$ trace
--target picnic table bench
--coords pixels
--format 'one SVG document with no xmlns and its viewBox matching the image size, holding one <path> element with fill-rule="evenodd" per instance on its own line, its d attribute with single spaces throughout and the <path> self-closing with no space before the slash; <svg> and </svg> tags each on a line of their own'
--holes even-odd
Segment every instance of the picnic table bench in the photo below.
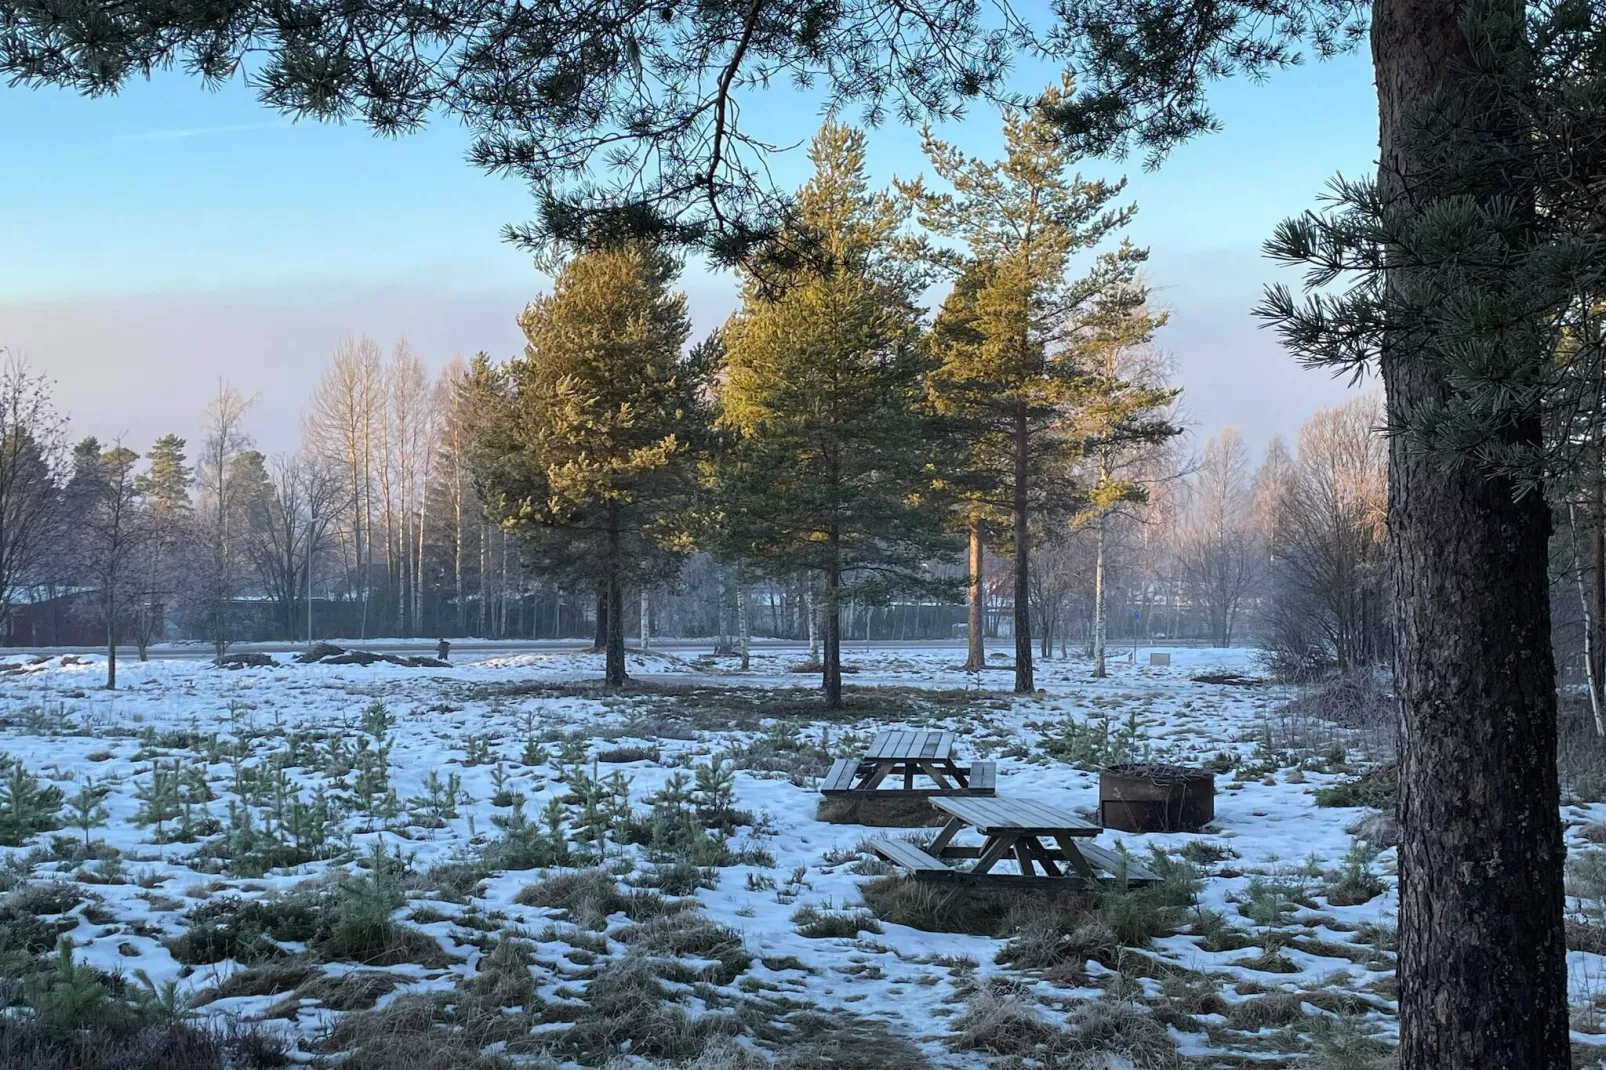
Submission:
<svg viewBox="0 0 1606 1070">
<path fill-rule="evenodd" d="M 931 804 L 949 819 L 930 845 L 924 848 L 905 840 L 877 839 L 868 845 L 877 855 L 909 871 L 915 879 L 982 885 L 1082 888 L 1124 880 L 1129 885 L 1157 884 L 1159 877 L 1140 862 L 1089 842 L 1103 830 L 1066 811 L 1030 799 L 1000 798 L 932 797 Z M 980 846 L 954 843 L 956 836 L 970 828 L 984 837 Z M 992 873 L 993 867 L 1005 860 L 1014 862 L 1020 873 Z M 955 868 L 950 861 L 974 860 L 967 868 Z"/>
<path fill-rule="evenodd" d="M 860 759 L 845 758 L 836 760 L 820 786 L 825 795 L 857 795 L 884 790 L 882 785 L 891 779 L 898 792 L 923 796 L 992 795 L 996 789 L 996 765 L 992 762 L 979 761 L 967 766 L 956 763 L 951 754 L 954 738 L 953 732 L 938 730 L 887 729 L 879 732 Z M 933 786 L 916 787 L 917 776 Z"/>
</svg>

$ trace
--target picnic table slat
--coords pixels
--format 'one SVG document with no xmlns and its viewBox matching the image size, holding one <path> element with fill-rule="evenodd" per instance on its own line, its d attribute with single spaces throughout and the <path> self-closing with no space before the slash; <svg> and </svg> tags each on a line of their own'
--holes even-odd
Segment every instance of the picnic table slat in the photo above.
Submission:
<svg viewBox="0 0 1606 1070">
<path fill-rule="evenodd" d="M 843 758 L 835 761 L 821 786 L 821 792 L 837 792 L 851 789 L 854 778 L 857 772 L 858 762 L 853 759 Z"/>
<path fill-rule="evenodd" d="M 940 859 L 932 856 L 914 844 L 906 840 L 878 839 L 870 842 L 869 846 L 878 855 L 915 873 L 926 872 L 945 872 L 948 868 Z"/>
<path fill-rule="evenodd" d="M 941 811 L 960 818 L 985 834 L 1007 831 L 1017 833 L 1047 834 L 1061 832 L 1076 836 L 1094 836 L 1103 830 L 1065 811 L 1034 802 L 1001 797 L 950 796 L 933 798 L 933 805 Z"/>
</svg>

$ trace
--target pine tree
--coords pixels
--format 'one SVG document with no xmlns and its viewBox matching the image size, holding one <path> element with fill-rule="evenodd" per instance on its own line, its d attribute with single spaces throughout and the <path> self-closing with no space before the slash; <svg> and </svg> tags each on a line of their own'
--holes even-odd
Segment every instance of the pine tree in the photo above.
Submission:
<svg viewBox="0 0 1606 1070">
<path fill-rule="evenodd" d="M 1030 610 L 1030 551 L 1033 518 L 1072 495 L 1071 466 L 1077 456 L 1075 441 L 1063 433 L 1063 420 L 1087 387 L 1087 372 L 1061 342 L 1094 300 L 1146 258 L 1146 252 L 1125 244 L 1101 255 L 1086 277 L 1069 279 L 1074 254 L 1094 248 L 1125 226 L 1136 209 L 1111 206 L 1125 184 L 1088 181 L 1072 171 L 1078 157 L 1040 110 L 1004 112 L 1005 157 L 993 164 L 969 157 L 925 131 L 924 146 L 934 172 L 953 192 L 933 192 L 920 180 L 898 184 L 901 192 L 918 208 L 921 223 L 932 232 L 964 242 L 979 272 L 971 324 L 977 342 L 949 348 L 935 377 L 937 394 L 975 427 L 978 446 L 972 457 L 992 465 L 986 492 L 1006 491 L 1014 578 L 1015 690 L 1034 690 Z M 1046 91 L 1042 108 L 1055 107 L 1069 89 Z"/>
<path fill-rule="evenodd" d="M 108 785 L 96 783 L 92 777 L 86 776 L 80 784 L 79 789 L 68 801 L 73 820 L 73 825 L 83 831 L 86 851 L 90 847 L 92 830 L 106 823 L 109 813 L 103 802 L 110 790 Z"/>
<path fill-rule="evenodd" d="M 140 660 L 146 660 L 149 644 L 161 626 L 169 603 L 177 587 L 176 576 L 180 568 L 185 534 L 193 513 L 190 492 L 195 473 L 186 460 L 186 440 L 173 433 L 157 439 L 146 456 L 147 470 L 140 478 L 139 490 L 146 502 L 147 537 L 136 564 L 138 589 L 134 607 L 134 627 Z"/>
<path fill-rule="evenodd" d="M 629 243 L 580 252 L 559 271 L 552 293 L 533 302 L 520 319 L 528 342 L 523 356 L 496 370 L 482 365 L 473 374 L 486 407 L 475 458 L 478 480 L 489 506 L 533 558 L 575 581 L 596 586 L 606 602 L 605 671 L 609 687 L 625 682 L 623 591 L 632 584 L 661 581 L 672 574 L 688 545 L 686 526 L 697 479 L 697 447 L 707 427 L 698 368 L 681 351 L 689 332 L 684 295 L 669 290 L 678 267 L 665 254 L 644 244 Z"/>
<path fill-rule="evenodd" d="M 967 537 L 967 672 L 985 669 L 985 545 L 1008 527 L 1009 493 L 1001 474 L 1008 469 L 1008 437 L 985 417 L 992 404 L 987 384 L 973 380 L 966 371 L 977 366 L 985 339 L 979 323 L 978 299 L 988 280 L 988 264 L 966 260 L 924 340 L 933 356 L 934 370 L 927 377 L 927 403 L 932 414 L 932 432 L 940 436 L 943 452 L 949 461 L 933 487 L 938 495 L 957 502 L 954 518 Z"/>
<path fill-rule="evenodd" d="M 20 762 L 5 755 L 0 755 L 0 845 L 20 846 L 38 832 L 55 830 L 60 827 L 59 812 L 64 799 L 61 789 L 53 785 L 42 785 Z"/>
<path fill-rule="evenodd" d="M 848 598 L 875 601 L 896 590 L 925 584 L 924 563 L 951 548 L 936 521 L 915 499 L 930 483 L 929 452 L 918 404 L 925 359 L 919 338 L 911 284 L 892 253 L 899 216 L 889 198 L 870 193 L 864 170 L 864 135 L 832 122 L 821 129 L 810 148 L 816 174 L 797 196 L 797 238 L 812 254 L 774 297 L 754 277 L 747 280 L 742 307 L 724 328 L 728 376 L 720 396 L 722 425 L 733 439 L 717 465 L 714 480 L 719 511 L 718 543 L 725 552 L 777 580 L 804 570 L 819 577 L 823 633 L 823 684 L 828 707 L 841 706 L 840 612 Z"/>
<path fill-rule="evenodd" d="M 1395 609 L 1395 687 L 1399 696 L 1400 1064 L 1408 1070 L 1458 1066 L 1569 1067 L 1563 835 L 1558 813 L 1557 698 L 1547 567 L 1553 523 L 1545 482 L 1592 448 L 1594 436 L 1547 442 L 1545 424 L 1571 406 L 1567 382 L 1580 376 L 1598 390 L 1606 360 L 1596 321 L 1606 257 L 1600 237 L 1600 190 L 1606 186 L 1606 57 L 1599 4 L 1390 3 L 1379 4 L 1372 29 L 1379 92 L 1381 160 L 1376 179 L 1336 181 L 1328 205 L 1283 224 L 1267 247 L 1273 257 L 1306 268 L 1306 300 L 1274 287 L 1262 309 L 1300 359 L 1323 368 L 1358 372 L 1375 363 L 1387 392 L 1388 532 Z"/>
<path fill-rule="evenodd" d="M 1106 280 L 1072 336 L 1070 350 L 1088 377 L 1072 422 L 1072 435 L 1089 468 L 1075 524 L 1092 527 L 1095 533 L 1094 578 L 1093 677 L 1106 676 L 1106 573 L 1109 518 L 1122 506 L 1147 501 L 1147 487 L 1132 472 L 1138 454 L 1181 433 L 1169 418 L 1169 409 L 1180 391 L 1157 384 L 1132 359 L 1166 321 L 1147 307 L 1149 291 L 1137 278 L 1134 258 L 1118 260 L 1116 274 Z"/>
</svg>

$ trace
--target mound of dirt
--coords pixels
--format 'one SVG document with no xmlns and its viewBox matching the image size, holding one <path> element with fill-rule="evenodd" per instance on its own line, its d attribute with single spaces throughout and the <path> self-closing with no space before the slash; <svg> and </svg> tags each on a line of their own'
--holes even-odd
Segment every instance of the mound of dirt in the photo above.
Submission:
<svg viewBox="0 0 1606 1070">
<path fill-rule="evenodd" d="M 362 650 L 350 650 L 328 643 L 317 643 L 295 658 L 301 664 L 352 665 L 367 666 L 379 663 L 408 667 L 449 667 L 449 663 L 433 657 L 422 655 L 410 656 Z"/>
<path fill-rule="evenodd" d="M 277 666 L 277 661 L 268 654 L 256 652 L 244 652 L 224 655 L 215 662 L 219 667 L 234 670 L 245 668 L 264 668 Z"/>
</svg>

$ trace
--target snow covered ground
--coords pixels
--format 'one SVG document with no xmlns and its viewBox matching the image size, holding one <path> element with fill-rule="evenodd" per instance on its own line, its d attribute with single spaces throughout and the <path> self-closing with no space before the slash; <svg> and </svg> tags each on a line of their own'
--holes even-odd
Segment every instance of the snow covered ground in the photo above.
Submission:
<svg viewBox="0 0 1606 1070">
<path fill-rule="evenodd" d="M 533 991 L 496 1000 L 519 1024 L 474 1046 L 517 1062 L 599 1064 L 608 1050 L 673 1065 L 736 1066 L 760 1052 L 784 1065 L 1381 1066 L 1393 1033 L 1394 852 L 1372 810 L 1317 804 L 1317 790 L 1354 779 L 1365 757 L 1343 729 L 1287 715 L 1288 688 L 1196 682 L 1206 672 L 1257 673 L 1253 652 L 1175 650 L 1167 668 L 1116 659 L 1102 681 L 1078 658 L 1041 663 L 1038 696 L 1010 696 L 1007 671 L 960 672 L 953 649 L 849 650 L 851 710 L 828 718 L 793 667 L 799 651 L 755 651 L 748 674 L 699 650 L 630 655 L 635 687 L 618 696 L 598 689 L 599 656 L 556 652 L 464 660 L 449 669 L 303 665 L 229 671 L 191 660 L 119 664 L 120 691 L 104 692 L 99 658 L 5 659 L 20 668 L 0 677 L 0 751 L 86 809 L 106 789 L 86 832 L 63 805 L 60 830 L 22 831 L 4 883 L 62 911 L 44 916 L 91 966 L 175 983 L 199 1016 L 264 1021 L 294 1038 L 298 1059 L 375 1042 L 357 1026 L 435 993 L 446 1017 L 493 981 L 527 966 Z M 1073 927 L 1044 919 L 1046 893 L 1029 893 L 1018 915 L 934 931 L 896 922 L 897 896 L 866 897 L 866 884 L 892 884 L 860 843 L 887 830 L 816 821 L 816 777 L 888 722 L 953 728 L 964 756 L 996 760 L 999 790 L 1092 814 L 1099 763 L 1133 758 L 1210 765 L 1218 770 L 1215 824 L 1201 834 L 1103 835 L 1099 843 L 1197 868 L 1195 904 L 1135 900 L 1091 905 Z M 586 1015 L 643 963 L 656 1018 L 643 1027 L 622 1010 L 611 1033 Z M 1606 958 L 1578 950 L 1571 957 L 1579 1043 L 1597 1042 L 1593 1002 L 1606 988 Z M 1606 805 L 1575 803 L 1564 811 L 1576 850 L 1606 828 Z M 364 941 L 357 903 L 379 902 L 381 939 Z M 727 1024 L 687 1041 L 709 1015 Z M 1151 940 L 1141 913 L 1164 915 Z"/>
</svg>

